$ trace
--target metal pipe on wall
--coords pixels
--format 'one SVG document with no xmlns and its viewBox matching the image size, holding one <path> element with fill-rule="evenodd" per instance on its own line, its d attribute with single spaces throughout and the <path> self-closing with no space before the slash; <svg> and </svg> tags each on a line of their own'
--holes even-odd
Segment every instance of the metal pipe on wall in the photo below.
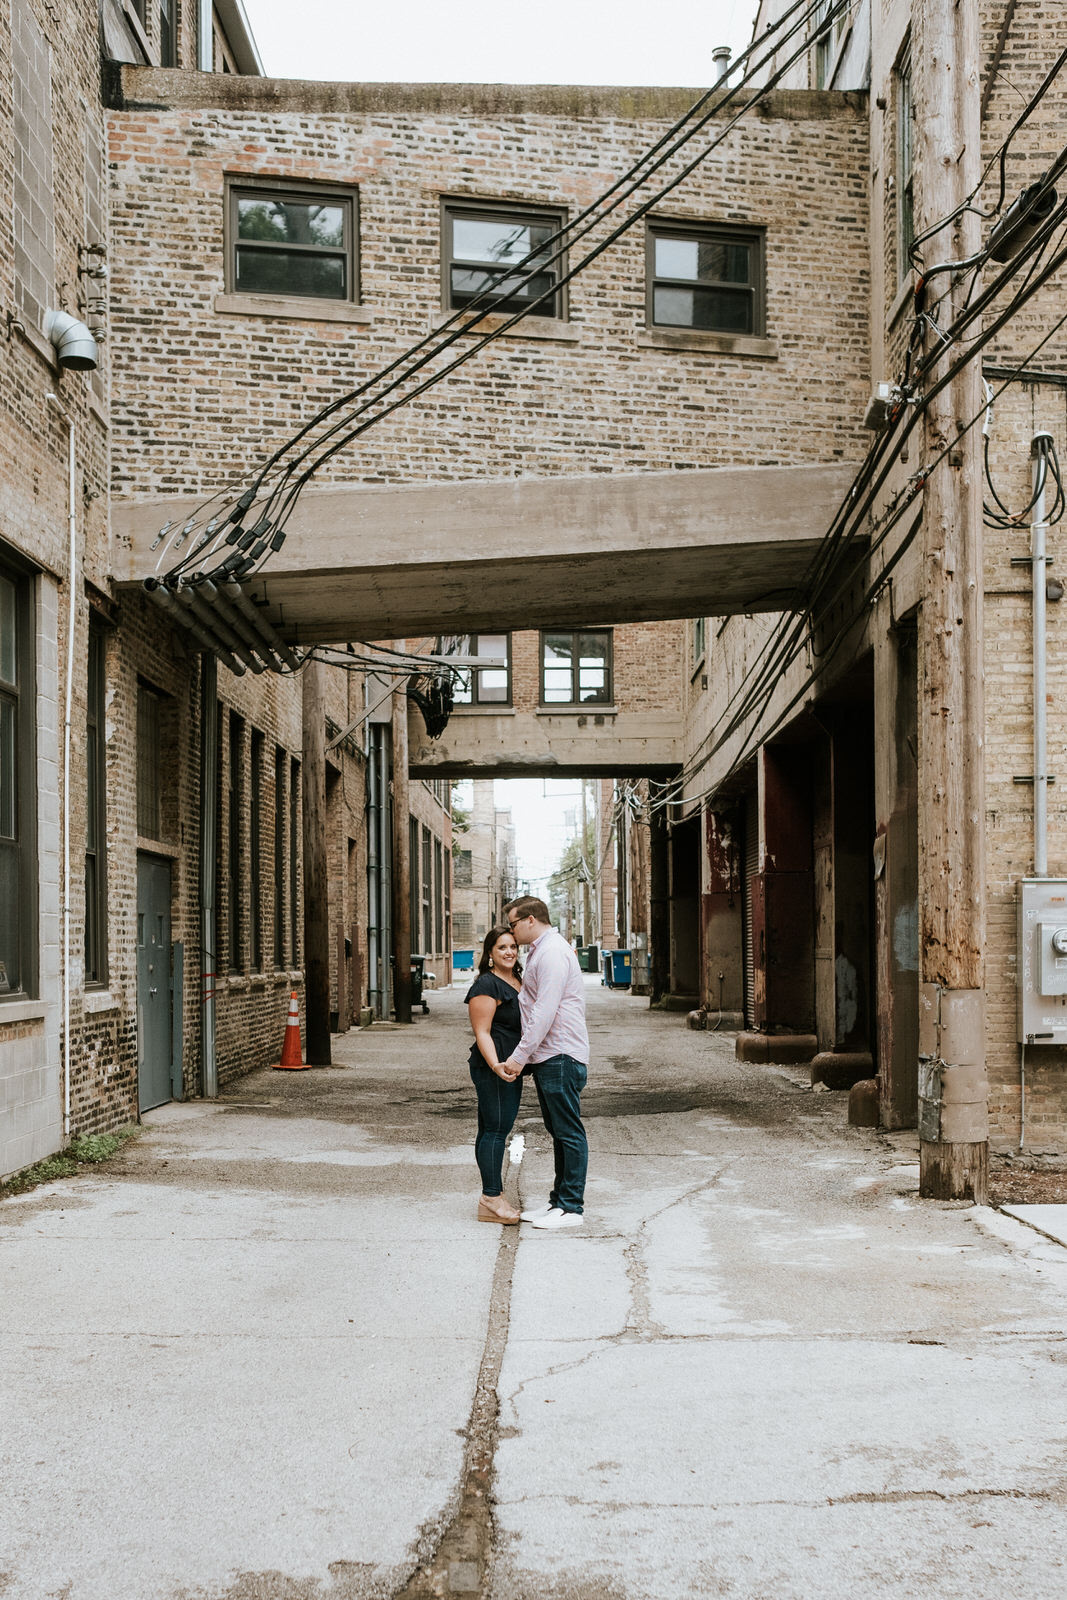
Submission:
<svg viewBox="0 0 1067 1600">
<path fill-rule="evenodd" d="M 380 750 L 379 727 L 373 724 L 369 731 L 367 776 L 367 854 L 368 910 L 367 944 L 368 956 L 368 1004 L 376 1016 L 382 1017 L 379 965 L 380 957 L 379 922 L 381 897 L 379 847 L 380 769 Z"/>
<path fill-rule="evenodd" d="M 1048 448 L 1052 437 L 1046 432 L 1039 432 L 1033 437 L 1031 449 L 1031 471 L 1034 502 L 1031 526 L 1033 709 L 1034 874 L 1038 877 L 1047 876 L 1048 867 L 1047 646 L 1047 554 L 1046 487 L 1048 475 Z"/>
<path fill-rule="evenodd" d="M 50 392 L 46 398 L 60 413 L 67 424 L 68 436 L 67 467 L 68 489 L 68 630 L 66 661 L 63 740 L 63 791 L 62 830 L 63 842 L 62 923 L 62 1047 L 64 1108 L 63 1119 L 64 1137 L 69 1139 L 71 1114 L 71 1060 L 70 1037 L 71 1007 L 70 980 L 70 780 L 72 725 L 73 670 L 76 612 L 75 582 L 76 570 L 76 474 L 75 425 L 55 394 Z"/>
</svg>

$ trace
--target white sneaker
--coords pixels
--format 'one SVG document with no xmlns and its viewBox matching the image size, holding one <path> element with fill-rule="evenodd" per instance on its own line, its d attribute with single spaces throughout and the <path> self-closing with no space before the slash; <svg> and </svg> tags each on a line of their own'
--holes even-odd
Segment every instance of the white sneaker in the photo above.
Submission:
<svg viewBox="0 0 1067 1600">
<path fill-rule="evenodd" d="M 535 1222 L 547 1216 L 554 1208 L 547 1202 L 521 1212 L 521 1220 L 529 1222 Z"/>
<path fill-rule="evenodd" d="M 533 1220 L 532 1226 L 544 1229 L 561 1229 L 580 1226 L 584 1220 L 582 1214 L 566 1211 L 559 1208 L 552 1208 L 545 1214 Z"/>
</svg>

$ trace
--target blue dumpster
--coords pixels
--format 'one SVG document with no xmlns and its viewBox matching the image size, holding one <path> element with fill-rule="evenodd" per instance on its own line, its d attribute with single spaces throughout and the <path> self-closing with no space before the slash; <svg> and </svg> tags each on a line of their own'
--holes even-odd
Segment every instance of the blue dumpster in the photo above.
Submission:
<svg viewBox="0 0 1067 1600">
<path fill-rule="evenodd" d="M 474 949 L 453 949 L 453 968 L 457 971 L 472 971 L 474 966 Z"/>
<path fill-rule="evenodd" d="M 627 950 L 603 951 L 604 981 L 609 988 L 629 988 L 631 984 L 631 951 Z"/>
</svg>

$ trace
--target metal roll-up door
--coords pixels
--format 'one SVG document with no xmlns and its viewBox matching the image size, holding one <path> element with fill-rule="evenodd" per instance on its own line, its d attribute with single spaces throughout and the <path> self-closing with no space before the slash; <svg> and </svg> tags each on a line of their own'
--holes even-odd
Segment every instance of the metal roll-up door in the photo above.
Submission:
<svg viewBox="0 0 1067 1600">
<path fill-rule="evenodd" d="M 755 1026 L 755 1006 L 753 908 L 755 881 L 759 866 L 758 790 L 754 788 L 745 796 L 744 811 L 743 907 L 744 1010 L 746 1027 Z"/>
</svg>

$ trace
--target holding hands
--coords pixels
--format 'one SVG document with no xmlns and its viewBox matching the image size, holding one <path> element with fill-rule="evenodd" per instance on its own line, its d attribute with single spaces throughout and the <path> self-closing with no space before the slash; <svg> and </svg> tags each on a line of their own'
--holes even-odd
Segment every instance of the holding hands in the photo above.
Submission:
<svg viewBox="0 0 1067 1600">
<path fill-rule="evenodd" d="M 523 1067 L 509 1058 L 506 1062 L 497 1064 L 492 1070 L 506 1082 L 513 1082 L 522 1074 Z"/>
</svg>

